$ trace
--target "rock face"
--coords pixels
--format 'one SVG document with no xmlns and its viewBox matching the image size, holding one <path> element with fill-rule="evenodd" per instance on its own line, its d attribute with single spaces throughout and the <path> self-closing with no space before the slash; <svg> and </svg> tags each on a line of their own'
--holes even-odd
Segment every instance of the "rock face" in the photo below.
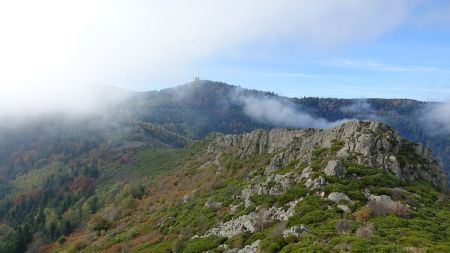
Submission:
<svg viewBox="0 0 450 253">
<path fill-rule="evenodd" d="M 253 253 L 257 252 L 259 245 L 261 241 L 262 240 L 257 240 L 250 245 L 245 246 L 244 248 L 238 251 L 238 253 Z"/>
<path fill-rule="evenodd" d="M 298 182 L 302 178 L 298 174 L 292 173 L 287 173 L 285 174 L 273 174 L 268 176 L 265 182 L 252 183 L 246 188 L 241 192 L 241 198 L 244 199 L 246 208 L 251 205 L 250 197 L 253 195 L 269 194 L 274 195 L 279 195 Z"/>
<path fill-rule="evenodd" d="M 337 160 L 332 160 L 330 161 L 329 161 L 325 169 L 324 168 L 324 173 L 328 176 L 336 176 L 340 177 L 345 176 L 345 175 L 347 172 L 341 161 Z"/>
<path fill-rule="evenodd" d="M 288 204 L 289 208 L 285 211 L 283 208 L 271 207 L 267 209 L 262 209 L 251 213 L 246 215 L 241 216 L 226 222 L 220 224 L 216 227 L 209 229 L 205 235 L 205 236 L 216 235 L 230 238 L 242 232 L 248 231 L 253 233 L 258 229 L 258 225 L 266 222 L 270 222 L 275 220 L 280 221 L 285 221 L 294 214 L 294 209 L 298 201 L 293 201 Z"/>
<path fill-rule="evenodd" d="M 207 148 L 207 153 L 234 152 L 241 160 L 259 154 L 273 154 L 272 159 L 266 169 L 266 174 L 272 173 L 284 165 L 295 160 L 308 164 L 313 158 L 313 152 L 316 147 L 330 148 L 336 143 L 342 144 L 336 147 L 336 157 L 340 159 L 351 157 L 358 163 L 390 171 L 400 178 L 407 181 L 424 180 L 431 182 L 440 189 L 445 189 L 447 183 L 445 174 L 438 164 L 432 157 L 431 151 L 418 144 L 412 143 L 403 138 L 390 127 L 382 123 L 374 121 L 361 121 L 357 120 L 346 122 L 332 129 L 305 129 L 301 130 L 295 129 L 274 129 L 269 131 L 258 130 L 242 135 L 225 135 L 217 133 L 209 135 L 210 144 Z M 328 174 L 341 175 L 344 171 L 338 161 L 329 165 Z"/>
</svg>

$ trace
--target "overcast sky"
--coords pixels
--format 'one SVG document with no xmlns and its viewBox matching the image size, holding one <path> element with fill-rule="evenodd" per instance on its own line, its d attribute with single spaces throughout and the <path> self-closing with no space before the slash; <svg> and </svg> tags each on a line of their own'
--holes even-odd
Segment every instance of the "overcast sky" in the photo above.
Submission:
<svg viewBox="0 0 450 253">
<path fill-rule="evenodd" d="M 450 98 L 450 1 L 416 0 L 270 0 L 160 0 L 144 1 L 130 0 L 26 1 L 0 1 L 0 112 L 14 108 L 40 108 L 44 110 L 52 106 L 79 107 L 81 101 L 88 104 L 92 87 L 96 85 L 110 85 L 132 90 L 150 90 L 176 86 L 192 79 L 199 65 L 202 78 L 221 81 L 250 88 L 272 91 L 291 97 L 315 96 L 336 97 L 396 97 L 426 100 L 446 100 Z"/>
</svg>

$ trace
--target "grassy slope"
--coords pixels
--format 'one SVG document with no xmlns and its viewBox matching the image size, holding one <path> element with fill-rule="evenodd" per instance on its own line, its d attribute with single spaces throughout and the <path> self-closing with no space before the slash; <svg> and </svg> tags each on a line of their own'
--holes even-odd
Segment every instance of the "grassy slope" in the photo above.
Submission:
<svg viewBox="0 0 450 253">
<path fill-rule="evenodd" d="M 123 212 L 114 220 L 110 220 L 111 225 L 108 229 L 96 232 L 89 229 L 82 229 L 66 238 L 66 242 L 54 243 L 48 251 L 55 252 L 111 252 L 123 250 L 130 252 L 201 252 L 207 250 L 211 252 L 221 252 L 215 248 L 223 243 L 239 248 L 261 239 L 263 252 L 340 252 L 344 251 L 359 252 L 448 252 L 450 248 L 450 202 L 440 193 L 426 182 L 405 183 L 389 173 L 365 166 L 356 165 L 351 161 L 344 161 L 352 177 L 346 178 L 327 177 L 329 184 L 319 190 L 327 192 L 340 191 L 350 196 L 354 201 L 350 206 L 352 213 L 342 214 L 333 202 L 318 197 L 300 185 L 279 196 L 255 196 L 254 203 L 265 206 L 282 205 L 303 195 L 305 199 L 296 206 L 296 213 L 286 222 L 276 222 L 253 234 L 244 233 L 229 239 L 217 237 L 190 239 L 193 235 L 202 235 L 211 227 L 220 222 L 251 212 L 256 206 L 245 208 L 241 205 L 235 214 L 230 214 L 228 206 L 242 202 L 232 197 L 238 194 L 248 183 L 247 179 L 250 171 L 257 171 L 265 167 L 271 156 L 265 155 L 245 160 L 238 160 L 231 154 L 222 156 L 220 160 L 224 169 L 218 173 L 215 165 L 206 163 L 212 158 L 203 154 L 204 143 L 198 143 L 190 148 L 182 150 L 142 150 L 134 156 L 135 164 L 126 169 L 141 172 L 148 175 L 150 171 L 164 171 L 164 168 L 177 168 L 155 176 L 150 182 L 141 182 L 146 188 L 145 193 L 128 212 Z M 407 217 L 393 214 L 382 216 L 371 215 L 363 220 L 354 217 L 364 208 L 366 199 L 362 193 L 366 187 L 373 193 L 390 195 L 394 199 L 408 204 L 412 207 Z M 284 228 L 305 223 L 310 229 L 310 233 L 303 235 L 299 241 L 294 238 L 284 238 L 279 234 Z M 317 150 L 314 164 L 319 168 L 324 164 L 333 150 Z M 357 236 L 356 230 L 369 224 L 373 225 L 373 234 L 369 236 Z M 223 203 L 223 207 L 216 210 L 204 208 L 205 201 L 219 201 Z M 303 167 L 287 164 L 282 172 L 300 172 Z M 343 219 L 349 224 L 347 230 L 338 232 L 335 225 Z M 180 199 L 189 194 L 192 198 L 185 204 Z M 105 210 L 98 210 L 99 215 L 105 215 Z M 400 191 L 397 187 L 401 187 L 405 190 Z"/>
</svg>

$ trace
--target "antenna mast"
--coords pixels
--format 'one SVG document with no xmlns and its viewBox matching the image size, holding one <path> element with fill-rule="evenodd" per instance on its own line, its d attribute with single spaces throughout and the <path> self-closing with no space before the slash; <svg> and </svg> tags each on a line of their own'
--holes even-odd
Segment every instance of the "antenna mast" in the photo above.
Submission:
<svg viewBox="0 0 450 253">
<path fill-rule="evenodd" d="M 200 80 L 200 73 L 199 66 L 197 66 L 197 74 L 195 78 L 194 76 L 194 81 L 197 82 L 201 81 Z"/>
<path fill-rule="evenodd" d="M 197 68 L 197 80 L 200 80 L 200 69 L 198 65 Z"/>
</svg>

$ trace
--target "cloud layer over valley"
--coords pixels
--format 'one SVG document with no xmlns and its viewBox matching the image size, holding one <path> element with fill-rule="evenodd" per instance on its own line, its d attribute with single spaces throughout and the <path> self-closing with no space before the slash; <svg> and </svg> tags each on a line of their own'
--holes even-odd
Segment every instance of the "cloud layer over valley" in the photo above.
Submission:
<svg viewBox="0 0 450 253">
<path fill-rule="evenodd" d="M 427 127 L 429 135 L 436 135 L 445 134 L 450 135 L 450 102 L 446 102 L 444 103 L 437 103 L 429 105 L 422 113 L 421 122 Z"/>
<path fill-rule="evenodd" d="M 286 98 L 274 97 L 270 97 L 266 95 L 262 95 L 258 96 L 245 94 L 238 88 L 232 93 L 233 95 L 230 100 L 234 103 L 241 106 L 245 114 L 251 118 L 259 122 L 279 127 L 308 128 L 331 128 L 348 120 L 347 119 L 331 122 L 325 119 L 318 117 L 316 117 L 305 111 Z"/>
</svg>

